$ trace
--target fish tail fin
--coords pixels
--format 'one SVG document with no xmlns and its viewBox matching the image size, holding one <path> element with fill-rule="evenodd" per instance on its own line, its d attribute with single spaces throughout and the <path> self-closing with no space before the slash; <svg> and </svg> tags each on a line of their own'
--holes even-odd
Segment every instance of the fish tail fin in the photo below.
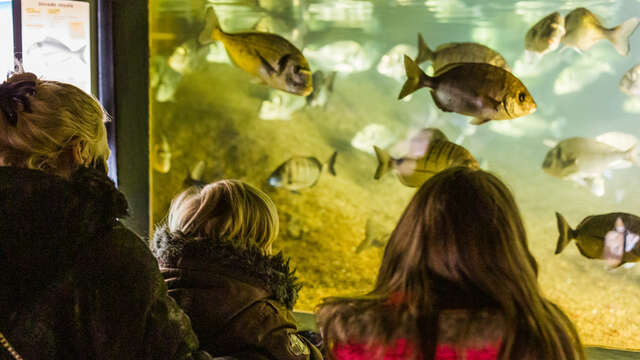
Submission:
<svg viewBox="0 0 640 360">
<path fill-rule="evenodd" d="M 213 7 L 209 7 L 205 15 L 205 21 L 206 21 L 204 29 L 201 32 L 198 39 L 200 44 L 204 45 L 212 42 L 217 39 L 221 31 L 219 21 Z"/>
<path fill-rule="evenodd" d="M 81 48 L 74 52 L 78 55 L 78 56 L 81 61 L 86 64 L 86 60 L 84 56 L 85 48 L 86 50 L 87 45 L 85 45 L 81 47 Z"/>
<path fill-rule="evenodd" d="M 421 88 L 426 86 L 429 87 L 433 87 L 433 83 L 432 78 L 426 75 L 419 67 L 409 56 L 405 55 L 404 58 L 404 62 L 407 79 L 397 99 L 401 99 Z"/>
<path fill-rule="evenodd" d="M 375 174 L 373 178 L 377 180 L 379 179 L 390 170 L 391 166 L 392 158 L 387 152 L 381 149 L 374 145 L 374 150 L 376 154 L 378 162 L 378 166 Z"/>
<path fill-rule="evenodd" d="M 640 166 L 640 149 L 637 144 L 636 144 L 626 151 L 628 155 L 629 161 L 630 161 L 634 164 Z"/>
<path fill-rule="evenodd" d="M 371 247 L 374 238 L 373 223 L 371 218 L 370 218 L 366 220 L 365 230 L 365 234 L 364 238 L 357 247 L 356 250 L 356 254 L 357 254 Z"/>
<path fill-rule="evenodd" d="M 559 235 L 556 247 L 555 254 L 558 254 L 562 252 L 564 248 L 568 245 L 570 241 L 576 237 L 575 231 L 571 228 L 566 220 L 560 213 L 556 212 L 557 224 Z"/>
<path fill-rule="evenodd" d="M 336 176 L 335 165 L 336 158 L 338 154 L 337 150 L 336 152 L 335 150 L 327 162 L 327 164 L 328 170 L 331 175 Z"/>
<path fill-rule="evenodd" d="M 640 22 L 636 16 L 627 20 L 618 26 L 612 29 L 609 29 L 606 33 L 608 38 L 611 42 L 615 48 L 618 53 L 622 55 L 628 55 L 630 50 L 629 39 L 637 27 Z"/>
<path fill-rule="evenodd" d="M 418 34 L 418 53 L 414 61 L 415 61 L 416 64 L 420 64 L 428 60 L 434 59 L 433 58 L 433 54 L 432 50 L 428 47 L 421 34 L 419 32 Z"/>
</svg>

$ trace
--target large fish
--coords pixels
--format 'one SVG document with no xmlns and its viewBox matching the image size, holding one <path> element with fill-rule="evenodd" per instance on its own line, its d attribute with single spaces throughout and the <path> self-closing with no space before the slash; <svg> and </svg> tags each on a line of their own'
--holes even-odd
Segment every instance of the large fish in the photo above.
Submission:
<svg viewBox="0 0 640 360">
<path fill-rule="evenodd" d="M 257 77 L 273 88 L 281 90 L 298 95 L 305 96 L 309 95 L 313 90 L 312 81 L 312 74 L 307 61 L 300 51 L 287 40 L 280 36 L 275 34 L 256 32 L 247 32 L 232 34 L 222 31 L 216 15 L 213 8 L 209 8 L 207 14 L 207 23 L 199 38 L 200 44 L 206 44 L 216 40 L 223 43 L 232 61 L 241 69 Z"/>
<path fill-rule="evenodd" d="M 418 34 L 418 54 L 415 61 L 418 65 L 426 61 L 431 61 L 435 72 L 448 65 L 454 63 L 487 63 L 504 69 L 510 71 L 510 68 L 505 59 L 500 54 L 486 46 L 479 44 L 470 42 L 454 43 L 448 43 L 440 45 L 434 52 L 427 46 L 421 34 Z"/>
<path fill-rule="evenodd" d="M 315 157 L 294 156 L 284 162 L 273 171 L 268 180 L 269 184 L 274 187 L 282 187 L 292 191 L 297 191 L 306 188 L 313 187 L 317 182 L 322 172 L 323 168 L 327 167 L 329 172 L 334 176 L 336 175 L 334 166 L 336 160 L 337 152 L 334 152 L 325 165 Z"/>
<path fill-rule="evenodd" d="M 638 18 L 634 17 L 627 20 L 618 26 L 610 29 L 603 27 L 599 20 L 592 12 L 585 8 L 576 8 L 566 15 L 565 20 L 566 33 L 563 37 L 561 41 L 565 46 L 581 51 L 589 50 L 594 44 L 603 39 L 608 39 L 613 45 L 618 53 L 622 55 L 629 55 L 629 38 L 638 26 L 639 22 Z"/>
<path fill-rule="evenodd" d="M 419 89 L 425 87 L 432 88 L 431 95 L 437 107 L 446 112 L 454 112 L 475 117 L 472 123 L 477 125 L 492 120 L 501 120 L 512 119 L 529 114 L 535 111 L 537 106 L 530 93 L 520 80 L 509 72 L 499 67 L 482 63 L 460 63 L 450 64 L 436 72 L 433 77 L 426 75 L 415 62 L 405 55 L 405 68 L 408 78 L 401 91 L 398 98 L 401 99 Z"/>
<path fill-rule="evenodd" d="M 600 196 L 604 195 L 604 180 L 602 176 L 605 171 L 629 167 L 634 163 L 638 164 L 637 151 L 637 140 L 629 146 L 622 148 L 612 145 L 624 142 L 630 143 L 636 138 L 622 133 L 606 133 L 594 139 L 579 137 L 574 137 L 563 140 L 554 146 L 547 154 L 542 165 L 543 171 L 552 176 L 562 179 L 571 180 L 590 189 L 595 195 Z"/>
<path fill-rule="evenodd" d="M 478 163 L 468 150 L 461 146 L 445 140 L 433 140 L 429 144 L 423 156 L 418 158 L 410 157 L 405 157 L 396 159 L 390 156 L 386 151 L 374 146 L 378 161 L 378 167 L 373 179 L 380 179 L 383 175 L 392 170 L 396 173 L 400 181 L 405 185 L 411 187 L 419 187 L 431 177 L 439 172 L 451 167 L 460 166 L 466 166 L 472 168 L 480 168 Z"/>
<path fill-rule="evenodd" d="M 561 39 L 566 32 L 565 27 L 565 19 L 559 12 L 555 12 L 548 15 L 539 21 L 526 33 L 525 40 L 525 50 L 543 55 L 546 53 L 557 49 L 560 44 Z"/>
<path fill-rule="evenodd" d="M 564 217 L 556 211 L 557 224 L 559 235 L 556 247 L 555 254 L 559 254 L 574 239 L 581 254 L 590 259 L 601 259 L 608 260 L 611 265 L 618 266 L 628 262 L 637 262 L 640 258 L 640 235 L 640 218 L 634 215 L 626 213 L 611 213 L 600 215 L 588 216 L 573 230 Z"/>
</svg>

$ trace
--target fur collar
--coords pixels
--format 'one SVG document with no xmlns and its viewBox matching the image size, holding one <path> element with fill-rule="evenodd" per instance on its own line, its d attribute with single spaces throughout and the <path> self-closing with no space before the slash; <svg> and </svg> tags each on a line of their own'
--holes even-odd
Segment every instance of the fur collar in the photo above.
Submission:
<svg viewBox="0 0 640 360">
<path fill-rule="evenodd" d="M 282 252 L 275 255 L 264 255 L 256 246 L 245 249 L 237 248 L 230 244 L 212 239 L 190 237 L 179 234 L 171 234 L 165 225 L 155 230 L 152 246 L 152 250 L 161 267 L 179 268 L 178 264 L 185 259 L 200 259 L 208 263 L 215 264 L 216 271 L 220 270 L 230 277 L 252 278 L 253 282 L 265 287 L 276 299 L 285 304 L 288 309 L 293 309 L 298 297 L 298 293 L 301 288 L 294 270 L 290 266 L 289 259 L 285 259 Z"/>
</svg>

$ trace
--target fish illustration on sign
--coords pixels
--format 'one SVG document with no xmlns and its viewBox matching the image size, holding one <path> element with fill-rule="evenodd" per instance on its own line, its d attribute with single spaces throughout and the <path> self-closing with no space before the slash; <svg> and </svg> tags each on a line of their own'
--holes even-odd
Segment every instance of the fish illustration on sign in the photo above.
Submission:
<svg viewBox="0 0 640 360">
<path fill-rule="evenodd" d="M 537 106 L 530 93 L 521 81 L 509 72 L 499 67 L 483 63 L 459 63 L 449 64 L 435 73 L 433 77 L 426 75 L 415 62 L 405 55 L 405 67 L 408 78 L 403 87 L 398 97 L 400 99 L 423 87 L 431 88 L 431 95 L 437 107 L 446 112 L 454 112 L 475 117 L 471 123 L 477 125 L 493 120 L 503 120 L 515 118 L 533 113 Z"/>
<path fill-rule="evenodd" d="M 565 20 L 565 26 L 566 32 L 561 41 L 565 46 L 576 49 L 578 51 L 584 51 L 588 50 L 599 41 L 606 38 L 612 43 L 618 53 L 625 56 L 629 54 L 629 39 L 637 27 L 640 22 L 637 17 L 630 18 L 621 24 L 613 28 L 605 28 L 594 14 L 586 8 L 576 8 L 566 15 Z"/>
<path fill-rule="evenodd" d="M 70 58 L 75 57 L 85 64 L 87 60 L 83 57 L 87 46 L 85 45 L 74 51 L 61 41 L 49 36 L 44 39 L 35 43 L 28 48 L 27 53 L 34 56 L 45 57 L 61 57 L 58 62 L 63 62 Z"/>
<path fill-rule="evenodd" d="M 556 212 L 557 224 L 559 235 L 556 247 L 555 254 L 560 254 L 573 239 L 578 249 L 582 255 L 590 259 L 602 259 L 608 262 L 610 266 L 615 267 L 631 262 L 636 262 L 640 260 L 640 218 L 634 215 L 626 213 L 612 213 L 588 216 L 580 222 L 576 229 L 572 229 L 566 220 L 560 213 Z"/>
<path fill-rule="evenodd" d="M 279 35 L 259 32 L 227 33 L 222 30 L 214 10 L 211 6 L 207 11 L 206 19 L 206 25 L 199 38 L 200 44 L 207 44 L 213 41 L 219 41 L 223 43 L 232 61 L 240 68 L 246 72 L 258 78 L 271 87 L 297 95 L 306 96 L 312 92 L 312 74 L 307 61 L 301 52 L 290 42 Z"/>
</svg>

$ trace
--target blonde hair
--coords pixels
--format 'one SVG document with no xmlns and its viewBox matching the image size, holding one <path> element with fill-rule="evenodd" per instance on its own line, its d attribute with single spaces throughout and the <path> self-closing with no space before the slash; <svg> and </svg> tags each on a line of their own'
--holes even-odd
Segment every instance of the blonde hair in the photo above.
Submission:
<svg viewBox="0 0 640 360">
<path fill-rule="evenodd" d="M 102 166 L 106 169 L 106 161 L 109 155 L 104 122 L 108 119 L 101 105 L 95 98 L 70 84 L 54 81 L 40 80 L 32 73 L 17 73 L 0 85 L 4 89 L 20 87 L 22 82 L 32 90 L 26 95 L 22 95 L 23 103 L 17 103 L 15 95 L 4 93 L 4 107 L 0 115 L 0 164 L 40 170 L 65 177 L 82 165 L 93 167 Z M 13 106 L 13 118 L 8 118 L 5 106 Z"/>
<path fill-rule="evenodd" d="M 172 233 L 180 233 L 188 237 L 203 237 L 232 243 L 235 247 L 246 248 L 253 246 L 259 248 L 266 254 L 271 254 L 271 246 L 279 231 L 279 220 L 275 204 L 264 192 L 253 186 L 238 180 L 221 180 L 201 188 L 192 187 L 181 193 L 172 201 L 167 220 L 168 230 Z"/>
</svg>

